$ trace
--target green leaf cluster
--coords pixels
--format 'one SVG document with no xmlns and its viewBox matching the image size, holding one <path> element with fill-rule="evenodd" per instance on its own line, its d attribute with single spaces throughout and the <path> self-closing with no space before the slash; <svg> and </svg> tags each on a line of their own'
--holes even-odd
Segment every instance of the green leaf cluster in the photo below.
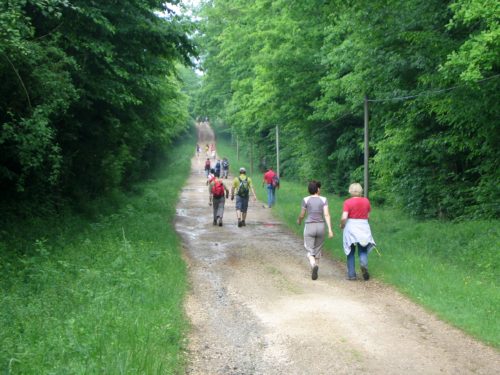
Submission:
<svg viewBox="0 0 500 375">
<path fill-rule="evenodd" d="M 190 59 L 197 53 L 189 36 L 193 26 L 191 21 L 175 14 L 169 7 L 179 1 L 167 3 L 157 0 L 96 1 L 80 0 L 7 0 L 0 4 L 0 166 L 1 205 L 8 207 L 13 201 L 26 203 L 26 207 L 37 207 L 41 204 L 53 205 L 62 199 L 84 200 L 114 189 L 127 186 L 145 175 L 156 164 L 166 148 L 189 127 L 188 98 L 182 91 L 182 83 L 179 73 L 181 64 L 190 65 Z"/>
<path fill-rule="evenodd" d="M 500 76 L 500 9 L 497 1 L 479 0 L 459 0 L 444 2 L 435 0 L 395 1 L 271 1 L 263 0 L 241 1 L 217 0 L 203 3 L 199 15 L 201 19 L 200 43 L 203 48 L 202 61 L 205 74 L 196 109 L 222 123 L 250 147 L 257 146 L 260 165 L 275 163 L 275 126 L 279 127 L 281 136 L 280 163 L 284 177 L 305 179 L 320 178 L 326 188 L 343 195 L 351 182 L 363 180 L 363 103 L 366 96 L 369 100 L 370 130 L 370 195 L 374 200 L 398 205 L 417 217 L 463 218 L 468 217 L 498 217 L 500 212 L 497 162 L 499 158 L 498 99 Z"/>
</svg>

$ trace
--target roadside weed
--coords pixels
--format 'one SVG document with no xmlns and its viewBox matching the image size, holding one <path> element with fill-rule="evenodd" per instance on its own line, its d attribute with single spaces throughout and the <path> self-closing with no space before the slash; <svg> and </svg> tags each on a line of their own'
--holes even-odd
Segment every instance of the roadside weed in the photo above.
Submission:
<svg viewBox="0 0 500 375">
<path fill-rule="evenodd" d="M 114 197 L 115 202 L 106 210 L 98 202 L 99 207 L 90 208 L 89 212 L 109 212 L 92 218 L 75 215 L 34 220 L 24 223 L 13 223 L 11 231 L 2 233 L 0 244 L 0 291 L 2 303 L 0 313 L 0 371 L 7 373 L 46 374 L 111 374 L 140 373 L 149 374 L 182 373 L 183 340 L 187 327 L 182 308 L 182 302 L 186 288 L 185 267 L 180 255 L 180 243 L 172 224 L 179 192 L 188 177 L 193 140 L 173 150 L 174 158 L 167 163 L 162 173 L 138 187 L 139 194 Z"/>
</svg>

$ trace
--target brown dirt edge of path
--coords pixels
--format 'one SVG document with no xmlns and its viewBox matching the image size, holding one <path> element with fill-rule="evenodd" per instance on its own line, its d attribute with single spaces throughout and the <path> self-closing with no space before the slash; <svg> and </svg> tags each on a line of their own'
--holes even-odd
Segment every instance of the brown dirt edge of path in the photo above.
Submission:
<svg viewBox="0 0 500 375">
<path fill-rule="evenodd" d="M 326 257 L 321 260 L 319 279 L 313 282 L 301 240 L 281 223 L 259 202 L 250 202 L 246 227 L 240 228 L 236 225 L 234 201 L 227 200 L 223 227 L 212 226 L 212 209 L 208 204 L 208 190 L 205 183 L 202 158 L 193 157 L 190 177 L 183 190 L 177 208 L 175 226 L 183 241 L 184 257 L 188 266 L 190 289 L 185 302 L 185 311 L 191 325 L 187 346 L 187 374 L 423 374 L 498 374 L 500 369 L 500 353 L 445 323 L 389 286 L 376 280 L 354 282 L 345 280 L 345 265 Z M 214 137 L 208 123 L 198 123 L 199 144 L 214 143 Z M 262 176 L 251 176 L 259 183 Z"/>
</svg>

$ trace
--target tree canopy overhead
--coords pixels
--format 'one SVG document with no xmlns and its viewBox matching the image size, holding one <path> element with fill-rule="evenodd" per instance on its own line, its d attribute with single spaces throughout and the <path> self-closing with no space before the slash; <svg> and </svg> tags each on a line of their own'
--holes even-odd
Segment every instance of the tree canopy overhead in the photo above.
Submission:
<svg viewBox="0 0 500 375">
<path fill-rule="evenodd" d="M 257 148 L 262 159 L 273 160 L 275 126 L 282 132 L 281 165 L 286 176 L 304 179 L 319 178 L 333 191 L 343 194 L 350 182 L 363 180 L 363 100 L 366 95 L 370 101 L 370 162 L 371 198 L 399 205 L 415 216 L 433 218 L 498 217 L 500 212 L 498 159 L 499 155 L 500 9 L 498 1 L 481 0 L 429 1 L 326 1 L 214 0 L 202 3 L 199 14 L 201 18 L 200 37 L 204 74 L 199 103 L 199 109 Z"/>
<path fill-rule="evenodd" d="M 18 201 L 48 200 L 63 197 L 77 197 L 94 196 L 137 179 L 147 171 L 165 147 L 188 127 L 188 100 L 181 91 L 178 73 L 178 64 L 189 64 L 196 51 L 189 36 L 193 27 L 192 22 L 173 13 L 171 6 L 179 1 L 139 0 L 114 1 L 62 0 L 8 0 L 0 4 L 0 145 L 0 182 L 3 202 Z"/>
</svg>

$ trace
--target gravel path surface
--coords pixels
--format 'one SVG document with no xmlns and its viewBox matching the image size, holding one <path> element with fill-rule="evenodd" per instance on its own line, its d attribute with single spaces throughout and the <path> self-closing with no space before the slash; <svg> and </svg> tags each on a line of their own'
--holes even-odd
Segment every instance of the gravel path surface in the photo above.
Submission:
<svg viewBox="0 0 500 375">
<path fill-rule="evenodd" d="M 313 282 L 301 240 L 272 216 L 271 212 L 258 202 L 250 202 L 246 227 L 237 228 L 234 201 L 227 200 L 223 227 L 212 226 L 212 209 L 208 204 L 208 193 L 203 172 L 203 157 L 193 157 L 190 177 L 178 203 L 176 229 L 182 237 L 191 286 L 184 308 L 192 324 L 188 345 L 188 359 L 187 374 L 423 374 L 498 374 L 500 369 L 500 352 L 478 342 L 454 328 L 440 321 L 432 314 L 410 301 L 392 288 L 374 279 L 367 281 L 345 281 L 345 265 L 324 257 L 321 261 L 318 280 Z M 213 134 L 207 125 L 199 124 L 199 144 L 213 143 Z M 261 175 L 252 178 L 260 184 Z"/>
</svg>

